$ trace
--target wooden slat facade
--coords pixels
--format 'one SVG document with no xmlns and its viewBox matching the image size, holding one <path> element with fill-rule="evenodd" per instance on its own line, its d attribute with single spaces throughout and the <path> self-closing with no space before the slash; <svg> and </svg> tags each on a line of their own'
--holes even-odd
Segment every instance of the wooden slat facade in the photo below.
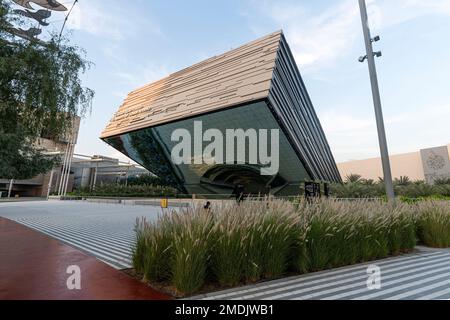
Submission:
<svg viewBox="0 0 450 320">
<path fill-rule="evenodd" d="M 270 89 L 271 81 L 281 35 L 281 32 L 276 32 L 256 41 L 252 42 L 221 55 L 214 57 L 172 74 L 165 78 L 156 82 L 145 86 L 130 93 L 102 134 L 102 139 L 188 117 L 222 109 L 228 107 L 266 98 Z"/>
</svg>

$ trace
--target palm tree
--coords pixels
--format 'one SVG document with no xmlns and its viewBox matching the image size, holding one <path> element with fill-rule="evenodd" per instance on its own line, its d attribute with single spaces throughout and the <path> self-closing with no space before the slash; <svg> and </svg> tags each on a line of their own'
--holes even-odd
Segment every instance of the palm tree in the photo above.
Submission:
<svg viewBox="0 0 450 320">
<path fill-rule="evenodd" d="M 440 178 L 435 180 L 434 179 L 434 184 L 437 185 L 446 185 L 450 184 L 450 178 Z"/>
<path fill-rule="evenodd" d="M 350 174 L 348 175 L 347 175 L 345 180 L 347 184 L 348 183 L 357 183 L 361 181 L 362 176 L 358 174 Z"/>
<path fill-rule="evenodd" d="M 365 185 L 367 186 L 371 186 L 375 185 L 375 181 L 372 179 L 361 179 L 361 181 L 360 182 Z"/>
<path fill-rule="evenodd" d="M 412 183 L 409 177 L 405 176 L 400 176 L 397 180 L 397 177 L 394 182 L 396 185 L 405 186 L 410 185 Z"/>
</svg>

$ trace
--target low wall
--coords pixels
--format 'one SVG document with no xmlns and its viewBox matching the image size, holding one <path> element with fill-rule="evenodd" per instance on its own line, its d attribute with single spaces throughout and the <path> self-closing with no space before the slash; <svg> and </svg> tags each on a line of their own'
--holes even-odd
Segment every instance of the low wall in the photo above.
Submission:
<svg viewBox="0 0 450 320">
<path fill-rule="evenodd" d="M 69 201 L 83 201 L 91 203 L 115 204 L 126 205 L 154 206 L 160 207 L 162 198 L 130 198 L 108 197 L 90 197 L 68 196 L 58 197 L 60 196 L 53 196 L 49 197 L 50 200 Z M 212 204 L 222 204 L 226 202 L 233 202 L 236 200 L 216 200 L 194 199 L 181 199 L 169 198 L 168 203 L 169 207 L 188 207 L 194 205 L 205 205 L 208 200 Z"/>
</svg>

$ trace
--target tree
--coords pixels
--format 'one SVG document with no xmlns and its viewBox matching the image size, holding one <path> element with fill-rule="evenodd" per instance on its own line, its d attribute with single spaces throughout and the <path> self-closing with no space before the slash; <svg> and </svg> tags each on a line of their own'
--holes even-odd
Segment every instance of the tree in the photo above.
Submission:
<svg viewBox="0 0 450 320">
<path fill-rule="evenodd" d="M 57 139 L 71 131 L 74 117 L 78 115 L 83 116 L 90 108 L 94 93 L 91 89 L 82 87 L 80 77 L 91 65 L 82 57 L 86 54 L 79 48 L 70 45 L 67 39 L 61 38 L 54 34 L 47 42 L 18 39 L 9 33 L 12 24 L 20 25 L 24 22 L 10 15 L 10 4 L 0 0 L 0 146 L 0 178 L 17 179 L 28 179 L 40 173 L 47 172 L 60 159 L 47 156 L 34 145 L 37 139 L 44 134 L 46 138 Z"/>
<path fill-rule="evenodd" d="M 375 185 L 375 181 L 372 179 L 362 179 L 361 178 L 360 183 L 367 186 L 371 186 Z"/>
<path fill-rule="evenodd" d="M 441 186 L 446 185 L 450 185 L 450 178 L 440 178 L 435 180 L 434 181 L 434 185 Z"/>
<path fill-rule="evenodd" d="M 395 185 L 403 186 L 407 186 L 411 184 L 413 184 L 412 183 L 409 177 L 405 176 L 400 176 L 400 177 L 395 179 L 394 182 Z"/>
<path fill-rule="evenodd" d="M 20 131 L 16 133 L 0 133 L 0 144 L 1 148 L 0 153 L 0 177 L 8 179 L 29 179 L 41 173 L 47 172 L 51 168 L 53 167 L 58 158 L 50 158 L 41 153 L 40 150 L 33 147 L 33 141 L 24 135 Z"/>
<path fill-rule="evenodd" d="M 151 174 L 146 174 L 135 177 L 129 177 L 127 183 L 128 185 L 132 186 L 136 185 L 137 186 L 142 186 L 146 185 L 148 186 L 152 185 L 155 186 L 159 186 L 176 187 L 171 185 L 164 180 L 158 177 Z"/>
</svg>

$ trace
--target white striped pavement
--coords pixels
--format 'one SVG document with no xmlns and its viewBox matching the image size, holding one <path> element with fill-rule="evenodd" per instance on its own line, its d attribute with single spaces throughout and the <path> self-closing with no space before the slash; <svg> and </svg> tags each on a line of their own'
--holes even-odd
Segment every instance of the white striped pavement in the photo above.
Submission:
<svg viewBox="0 0 450 320">
<path fill-rule="evenodd" d="M 450 287 L 449 285 L 445 285 L 446 288 L 442 290 L 432 292 L 432 293 L 426 295 L 422 295 L 420 298 L 420 300 L 424 300 L 443 299 L 450 300 Z"/>
<path fill-rule="evenodd" d="M 127 206 L 112 204 L 99 204 L 98 203 L 70 202 L 43 202 L 0 204 L 0 216 L 10 219 L 47 235 L 87 253 L 118 269 L 126 269 L 131 267 L 131 255 L 135 240 L 134 227 L 136 219 L 144 216 L 149 220 L 154 220 L 161 211 L 159 207 L 143 206 Z"/>
<path fill-rule="evenodd" d="M 79 234 L 72 234 L 63 227 L 48 226 L 44 223 L 37 223 L 32 221 L 22 220 L 18 221 L 24 225 L 51 236 L 63 242 L 94 255 L 100 259 L 120 269 L 130 268 L 131 264 L 130 260 L 131 250 L 131 245 L 122 245 L 120 247 L 109 242 L 110 237 L 104 237 L 102 241 L 94 237 L 95 233 L 87 234 L 77 233 Z"/>
<path fill-rule="evenodd" d="M 417 253 L 394 257 L 378 261 L 273 281 L 194 297 L 191 299 L 252 299 L 256 300 L 273 299 L 321 299 L 325 300 L 346 299 L 366 300 L 371 299 L 383 299 L 394 300 L 403 299 L 432 300 L 450 299 L 450 250 L 428 250 L 420 249 Z M 29 203 L 0 204 L 0 216 L 10 219 L 41 232 L 94 256 L 118 269 L 130 268 L 131 264 L 131 253 L 134 242 L 134 225 L 136 218 L 144 216 L 149 220 L 155 219 L 161 209 L 155 207 L 127 206 L 108 204 L 90 204 L 74 202 L 35 202 Z M 368 290 L 366 283 L 368 266 L 375 264 L 381 268 L 381 290 Z"/>
<path fill-rule="evenodd" d="M 239 291 L 234 293 L 235 296 L 242 297 L 242 294 L 246 294 L 250 297 L 259 296 L 260 293 L 270 292 L 270 296 L 274 297 L 276 293 L 285 290 L 289 292 L 293 289 L 303 286 L 308 287 L 324 283 L 326 284 L 334 280 L 339 280 L 345 278 L 352 280 L 354 276 L 361 275 L 361 271 L 365 271 L 366 267 L 359 265 L 324 272 L 320 272 L 304 276 L 294 277 L 288 279 L 277 281 L 272 281 L 261 285 L 251 286 L 247 288 L 240 289 Z M 387 259 L 379 265 L 401 265 L 408 264 L 413 259 L 418 259 L 422 260 L 428 258 L 426 257 L 433 258 L 437 253 L 429 253 L 419 257 L 412 255 L 399 262 L 397 260 Z M 215 294 L 213 298 L 232 298 L 234 294 L 227 292 L 220 294 Z"/>
<path fill-rule="evenodd" d="M 318 300 L 356 299 L 360 300 L 375 299 L 386 300 L 403 299 L 450 299 L 450 250 L 428 250 L 420 249 L 417 253 L 405 255 L 358 265 L 283 279 L 209 294 L 192 297 L 192 299 L 214 300 L 218 299 L 235 300 L 305 300 L 309 299 Z M 371 265 L 377 265 L 381 270 L 381 290 L 369 290 L 367 286 L 367 267 Z"/>
</svg>

